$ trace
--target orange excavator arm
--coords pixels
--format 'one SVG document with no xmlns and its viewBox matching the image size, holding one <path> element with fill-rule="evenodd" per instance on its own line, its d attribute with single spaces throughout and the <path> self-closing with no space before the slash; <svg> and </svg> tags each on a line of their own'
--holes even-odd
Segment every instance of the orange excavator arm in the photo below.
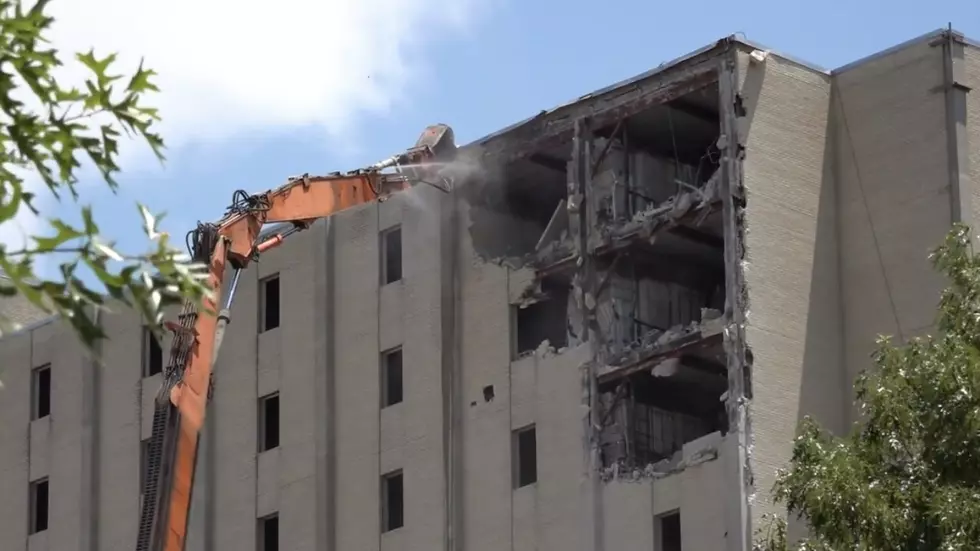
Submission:
<svg viewBox="0 0 980 551">
<path fill-rule="evenodd" d="M 307 228 L 316 220 L 354 206 L 385 198 L 390 194 L 423 182 L 447 191 L 450 183 L 438 174 L 439 165 L 450 160 L 455 151 L 452 129 L 442 124 L 428 127 L 414 148 L 365 169 L 342 175 L 294 178 L 279 188 L 255 195 L 237 192 L 224 218 L 216 224 L 201 224 L 188 237 L 193 259 L 207 264 L 211 297 L 205 300 L 206 312 L 198 312 L 194 303 L 186 302 L 177 322 L 164 323 L 175 334 L 164 382 L 157 400 L 149 446 L 136 551 L 184 551 L 194 475 L 198 453 L 198 440 L 211 390 L 211 378 L 226 326 L 230 321 L 230 309 L 241 272 L 262 253 L 280 244 L 288 235 Z M 262 240 L 261 233 L 264 225 L 285 222 L 282 231 Z M 227 294 L 223 286 L 229 266 L 233 270 Z M 381 172 L 390 167 L 398 169 L 396 174 Z"/>
</svg>

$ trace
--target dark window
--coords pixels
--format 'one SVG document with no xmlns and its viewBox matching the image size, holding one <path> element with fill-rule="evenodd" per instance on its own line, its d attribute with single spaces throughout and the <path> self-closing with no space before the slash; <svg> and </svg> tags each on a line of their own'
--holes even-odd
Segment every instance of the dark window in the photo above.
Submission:
<svg viewBox="0 0 980 551">
<path fill-rule="evenodd" d="M 51 401 L 51 369 L 49 364 L 33 370 L 32 385 L 32 419 L 40 419 L 50 415 Z"/>
<path fill-rule="evenodd" d="M 400 403 L 403 399 L 403 359 L 401 348 L 382 353 L 382 407 L 385 407 Z"/>
<path fill-rule="evenodd" d="M 674 512 L 658 517 L 656 522 L 657 542 L 656 551 L 681 551 L 681 535 L 680 512 Z"/>
<path fill-rule="evenodd" d="M 382 233 L 382 285 L 400 280 L 402 277 L 402 245 L 400 228 L 396 227 Z"/>
<path fill-rule="evenodd" d="M 523 487 L 535 483 L 537 479 L 536 434 L 536 428 L 533 425 L 517 431 L 514 438 L 516 449 L 514 481 L 517 488 Z"/>
<path fill-rule="evenodd" d="M 31 484 L 30 491 L 30 533 L 32 534 L 44 531 L 48 529 L 49 500 L 49 484 L 47 479 L 42 479 Z"/>
<path fill-rule="evenodd" d="M 551 347 L 559 349 L 568 345 L 568 307 L 569 287 L 565 284 L 546 280 L 541 283 L 541 289 L 549 298 L 524 307 L 512 306 L 516 310 L 512 319 L 514 358 L 534 351 L 547 339 Z"/>
<path fill-rule="evenodd" d="M 259 436 L 260 448 L 260 452 L 272 449 L 279 446 L 279 395 L 276 393 L 260 399 L 260 432 Z"/>
<path fill-rule="evenodd" d="M 401 528 L 404 524 L 404 506 L 403 483 L 403 475 L 401 471 L 397 471 L 386 475 L 382 478 L 382 531 L 385 532 Z"/>
<path fill-rule="evenodd" d="M 280 324 L 280 283 L 278 274 L 265 279 L 260 282 L 260 318 L 260 331 L 265 331 L 277 328 Z"/>
<path fill-rule="evenodd" d="M 143 370 L 143 376 L 148 377 L 162 372 L 163 364 L 163 352 L 159 340 L 150 328 L 144 326 L 143 331 L 143 342 L 142 346 L 143 356 L 142 360 Z"/>
<path fill-rule="evenodd" d="M 278 551 L 279 547 L 279 536 L 278 515 L 273 515 L 259 520 L 259 551 Z"/>
</svg>

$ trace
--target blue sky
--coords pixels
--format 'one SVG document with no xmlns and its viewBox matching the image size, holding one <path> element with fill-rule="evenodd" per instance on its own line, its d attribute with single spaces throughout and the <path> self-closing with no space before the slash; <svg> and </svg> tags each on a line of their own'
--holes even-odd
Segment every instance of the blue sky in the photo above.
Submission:
<svg viewBox="0 0 980 551">
<path fill-rule="evenodd" d="M 469 0 L 452 21 L 437 19 L 453 2 L 445 0 L 377 0 L 371 10 L 388 13 L 384 5 L 398 5 L 405 11 L 381 17 L 381 29 L 372 29 L 370 10 L 355 18 L 343 10 L 358 2 L 332 0 L 317 8 L 317 16 L 350 25 L 351 45 L 341 52 L 311 43 L 293 57 L 299 72 L 286 83 L 281 70 L 274 83 L 284 105 L 290 105 L 311 77 L 324 90 L 344 88 L 348 94 L 303 99 L 289 113 L 278 113 L 273 95 L 260 100 L 242 99 L 240 113 L 273 113 L 267 117 L 250 117 L 249 124 L 236 126 L 233 108 L 210 121 L 208 112 L 189 112 L 199 123 L 174 126 L 178 144 L 169 151 L 166 167 L 142 159 L 129 162 L 117 198 L 94 179 L 84 187 L 82 201 L 93 204 L 104 233 L 128 252 L 140 251 L 144 242 L 134 204 L 138 200 L 168 215 L 164 228 L 179 238 L 198 220 L 216 220 L 237 188 L 258 192 L 279 185 L 290 175 L 353 169 L 409 147 L 427 124 L 444 121 L 454 127 L 459 143 L 465 143 L 547 108 L 646 70 L 736 32 L 776 50 L 831 69 L 952 22 L 955 29 L 980 39 L 980 2 L 973 0 L 872 2 L 829 0 L 810 2 L 759 0 L 754 2 L 606 0 L 602 2 L 536 0 Z M 376 40 L 388 33 L 407 37 L 389 51 L 372 51 L 361 72 L 358 40 Z M 242 80 L 241 87 L 265 76 L 261 66 L 247 72 L 215 73 Z M 211 84 L 198 82 L 193 94 L 185 94 L 178 109 L 208 95 Z M 371 84 L 377 100 L 367 107 L 359 103 L 360 83 Z M 317 114 L 333 110 L 352 113 L 342 126 Z M 303 21 L 306 2 L 295 2 L 284 20 Z M 162 60 L 163 72 L 178 63 L 194 65 L 198 56 Z M 171 52 L 134 40 L 132 48 L 147 47 L 148 62 L 154 67 L 153 52 Z M 290 41 L 290 30 L 272 30 L 271 45 Z M 65 215 L 78 207 L 47 204 L 46 214 Z M 90 37 L 75 23 L 72 44 L 81 44 Z M 331 66 L 331 54 L 354 60 Z M 227 123 L 228 132 L 201 131 Z M 288 49 L 277 53 L 293 60 Z M 82 17 L 67 11 L 63 18 Z M 124 41 L 114 47 L 131 48 Z"/>
</svg>

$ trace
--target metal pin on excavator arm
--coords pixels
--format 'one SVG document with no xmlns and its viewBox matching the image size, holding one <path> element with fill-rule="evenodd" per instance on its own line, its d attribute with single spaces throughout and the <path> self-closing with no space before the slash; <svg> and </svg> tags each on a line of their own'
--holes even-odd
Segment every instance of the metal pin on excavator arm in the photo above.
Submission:
<svg viewBox="0 0 980 551">
<path fill-rule="evenodd" d="M 163 384 L 157 398 L 148 452 L 136 551 L 183 551 L 189 515 L 191 492 L 198 453 L 198 438 L 211 392 L 213 369 L 221 346 L 242 271 L 262 253 L 280 244 L 291 234 L 309 227 L 315 220 L 373 200 L 382 200 L 393 193 L 423 182 L 448 192 L 453 182 L 441 174 L 440 168 L 453 160 L 456 150 L 452 129 L 443 123 L 427 127 L 413 148 L 362 170 L 322 177 L 305 176 L 293 179 L 277 189 L 254 195 L 242 191 L 236 192 L 226 215 L 216 224 L 201 224 L 188 235 L 188 246 L 194 260 L 208 265 L 208 285 L 213 293 L 204 302 L 207 311 L 199 313 L 194 303 L 186 302 L 177 321 L 164 323 L 174 336 Z M 287 229 L 260 240 L 260 232 L 265 224 L 288 223 Z M 228 266 L 233 270 L 227 292 L 219 307 Z M 394 174 L 381 172 L 388 168 L 397 169 Z"/>
</svg>

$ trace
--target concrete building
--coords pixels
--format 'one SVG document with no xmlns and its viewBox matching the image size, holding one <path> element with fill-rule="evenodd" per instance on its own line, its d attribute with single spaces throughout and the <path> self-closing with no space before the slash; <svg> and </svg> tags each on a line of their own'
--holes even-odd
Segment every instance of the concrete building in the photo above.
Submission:
<svg viewBox="0 0 980 551">
<path fill-rule="evenodd" d="M 942 282 L 925 258 L 955 220 L 973 222 L 980 208 L 980 96 L 980 47 L 955 33 L 940 30 L 831 72 L 732 37 L 465 146 L 452 195 L 423 185 L 386 202 L 350 209 L 291 238 L 243 275 L 217 372 L 195 488 L 189 549 L 233 551 L 498 550 L 744 550 L 761 514 L 774 510 L 768 495 L 776 470 L 787 462 L 798 418 L 809 413 L 837 432 L 853 423 L 850 381 L 868 362 L 875 333 L 907 337 L 930 330 Z M 135 314 L 120 310 L 100 318 L 110 337 L 92 361 L 56 321 L 39 322 L 0 341 L 4 389 L 0 399 L 0 524 L 6 551 L 115 551 L 133 548 L 139 514 L 141 441 L 149 436 L 163 348 L 147 336 Z"/>
</svg>

